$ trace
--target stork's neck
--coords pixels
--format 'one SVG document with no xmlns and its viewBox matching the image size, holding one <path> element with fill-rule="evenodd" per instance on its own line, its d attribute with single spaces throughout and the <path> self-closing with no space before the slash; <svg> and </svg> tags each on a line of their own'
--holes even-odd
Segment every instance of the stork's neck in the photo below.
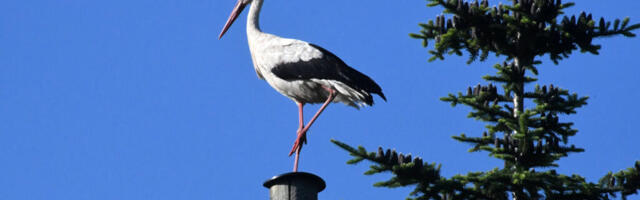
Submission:
<svg viewBox="0 0 640 200">
<path fill-rule="evenodd" d="M 253 31 L 254 35 L 256 33 L 261 33 L 261 31 L 259 25 L 259 15 L 262 7 L 263 1 L 264 0 L 254 0 L 252 1 L 247 20 L 247 32 L 250 36 Z"/>
</svg>

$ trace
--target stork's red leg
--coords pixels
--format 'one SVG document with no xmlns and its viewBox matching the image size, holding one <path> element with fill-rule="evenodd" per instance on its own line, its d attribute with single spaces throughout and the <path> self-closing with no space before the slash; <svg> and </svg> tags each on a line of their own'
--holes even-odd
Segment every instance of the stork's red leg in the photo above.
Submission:
<svg viewBox="0 0 640 200">
<path fill-rule="evenodd" d="M 297 131 L 297 135 L 299 136 L 304 128 L 303 108 L 304 104 L 305 103 L 296 102 L 297 106 L 298 104 L 299 112 L 299 127 Z M 299 147 L 296 151 L 296 154 L 294 163 L 294 167 L 293 171 L 296 172 L 297 172 L 299 157 L 300 149 Z"/>
<path fill-rule="evenodd" d="M 304 122 L 303 109 L 304 103 L 295 102 L 298 106 L 299 110 L 299 128 L 296 133 L 298 134 L 296 135 L 300 135 L 301 131 L 303 130 L 305 126 L 304 127 Z M 302 140 L 306 145 L 306 137 L 303 137 Z"/>
<path fill-rule="evenodd" d="M 299 151 L 302 147 L 304 141 L 303 138 L 306 138 L 306 133 L 311 126 L 328 105 L 332 102 L 336 95 L 336 91 L 330 88 L 325 87 L 325 89 L 329 92 L 329 96 L 325 102 L 303 129 L 300 132 L 289 154 L 290 157 L 294 152 Z"/>
<path fill-rule="evenodd" d="M 298 134 L 304 127 L 304 122 L 303 113 L 303 109 L 304 103 L 296 102 L 297 105 L 299 110 L 299 125 Z"/>
</svg>

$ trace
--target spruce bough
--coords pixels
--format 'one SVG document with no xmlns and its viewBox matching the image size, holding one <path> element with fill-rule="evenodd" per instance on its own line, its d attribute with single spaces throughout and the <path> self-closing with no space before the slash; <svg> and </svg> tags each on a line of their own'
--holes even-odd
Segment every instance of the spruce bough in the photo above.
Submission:
<svg viewBox="0 0 640 200">
<path fill-rule="evenodd" d="M 428 7 L 441 6 L 450 18 L 446 19 L 445 15 L 437 16 L 435 20 L 420 24 L 422 31 L 409 36 L 421 40 L 426 48 L 430 42 L 435 42 L 429 61 L 444 60 L 445 55 L 463 55 L 464 50 L 470 55 L 468 64 L 477 60 L 484 61 L 491 54 L 505 58 L 504 62 L 494 65 L 497 74 L 482 77 L 490 84 L 470 87 L 463 91 L 440 99 L 454 106 L 461 104 L 473 108 L 468 117 L 487 123 L 486 130 L 479 136 L 460 135 L 452 137 L 458 141 L 472 144 L 471 152 L 486 151 L 490 156 L 504 161 L 504 167 L 485 172 L 472 172 L 447 178 L 440 175 L 440 165 L 426 162 L 418 157 L 400 154 L 393 150 L 380 148 L 375 152 L 370 152 L 362 147 L 354 148 L 341 142 L 332 140 L 335 144 L 349 152 L 354 158 L 347 163 L 354 164 L 366 160 L 372 162 L 371 169 L 364 174 L 370 175 L 385 172 L 393 172 L 392 179 L 374 184 L 380 187 L 397 187 L 414 185 L 415 189 L 410 194 L 410 199 L 488 199 L 492 200 L 511 199 L 611 199 L 620 196 L 623 200 L 629 195 L 636 194 L 640 188 L 640 160 L 629 169 L 607 174 L 597 183 L 587 182 L 582 176 L 558 174 L 553 168 L 558 166 L 556 161 L 573 153 L 585 151 L 569 142 L 569 138 L 576 134 L 577 130 L 572 128 L 573 123 L 560 120 L 560 116 L 575 114 L 577 109 L 587 104 L 587 97 L 583 97 L 553 85 L 536 85 L 532 91 L 527 91 L 525 85 L 537 82 L 538 67 L 542 65 L 541 57 L 546 56 L 557 65 L 577 50 L 597 55 L 602 46 L 592 43 L 594 38 L 622 35 L 628 37 L 635 37 L 633 30 L 640 28 L 640 24 L 629 25 L 629 18 L 608 21 L 603 18 L 596 19 L 586 12 L 571 16 L 564 15 L 563 10 L 574 5 L 574 3 L 563 3 L 559 0 L 514 0 L 511 5 L 490 6 L 487 0 L 470 2 L 459 0 L 428 0 Z M 535 105 L 525 106 L 525 102 L 531 102 Z"/>
</svg>

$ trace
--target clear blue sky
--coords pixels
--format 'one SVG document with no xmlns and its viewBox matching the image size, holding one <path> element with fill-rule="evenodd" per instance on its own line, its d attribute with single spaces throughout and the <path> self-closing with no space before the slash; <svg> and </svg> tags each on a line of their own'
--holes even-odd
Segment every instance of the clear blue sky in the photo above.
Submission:
<svg viewBox="0 0 640 200">
<path fill-rule="evenodd" d="M 260 185 L 269 177 L 292 170 L 293 159 L 287 156 L 297 128 L 297 106 L 256 77 L 250 58 L 244 29 L 246 17 L 245 12 L 222 40 L 216 38 L 234 4 L 234 0 L 180 0 L 94 1 L 68 0 L 49 1 L 27 0 L 8 0 L 0 6 L 0 169 L 0 199 L 267 199 L 268 191 Z M 389 101 L 359 110 L 339 104 L 331 105 L 309 133 L 309 144 L 303 151 L 300 169 L 321 175 L 328 183 L 327 189 L 319 195 L 323 199 L 404 199 L 410 189 L 377 189 L 370 185 L 388 177 L 384 175 L 370 177 L 361 175 L 369 165 L 347 166 L 348 154 L 328 141 L 332 138 L 373 149 L 381 145 L 423 157 L 426 161 L 442 163 L 444 175 L 488 170 L 502 165 L 480 153 L 467 153 L 468 145 L 455 142 L 449 136 L 463 133 L 479 135 L 484 124 L 466 118 L 467 107 L 453 108 L 437 99 L 451 92 L 463 91 L 469 85 L 480 83 L 482 75 L 493 73 L 491 66 L 499 59 L 467 66 L 463 57 L 428 63 L 427 51 L 418 40 L 410 39 L 407 34 L 420 30 L 417 24 L 437 15 L 441 9 L 425 7 L 425 1 L 266 0 L 261 20 L 264 31 L 312 42 L 325 47 L 359 70 L 369 75 L 381 85 Z M 588 150 L 561 161 L 560 172 L 581 174 L 593 182 L 609 171 L 630 167 L 640 156 L 637 145 L 640 140 L 637 130 L 640 94 L 639 39 L 618 37 L 595 41 L 605 44 L 600 56 L 576 54 L 559 66 L 546 62 L 541 69 L 541 83 L 552 83 L 590 97 L 589 105 L 567 119 L 574 121 L 580 132 L 571 142 Z M 614 2 L 582 1 L 568 13 L 591 10 L 595 16 L 608 18 L 630 16 L 635 23 L 640 22 L 640 2 L 629 0 Z M 312 114 L 319 106 L 308 106 L 306 112 Z"/>
</svg>

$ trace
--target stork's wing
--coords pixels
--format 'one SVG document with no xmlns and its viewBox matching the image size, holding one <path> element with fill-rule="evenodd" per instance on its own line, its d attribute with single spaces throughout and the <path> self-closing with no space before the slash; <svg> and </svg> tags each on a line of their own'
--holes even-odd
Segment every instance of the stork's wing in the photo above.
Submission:
<svg viewBox="0 0 640 200">
<path fill-rule="evenodd" d="M 334 80 L 339 81 L 357 90 L 363 90 L 369 93 L 377 94 L 385 100 L 386 99 L 379 85 L 366 75 L 352 68 L 346 64 L 338 57 L 322 47 L 308 43 L 304 43 L 302 47 L 298 46 L 295 48 L 314 48 L 312 49 L 298 49 L 298 52 L 309 52 L 308 55 L 298 55 L 302 58 L 308 58 L 294 61 L 285 62 L 278 64 L 270 70 L 281 79 L 288 80 L 319 79 Z"/>
</svg>

